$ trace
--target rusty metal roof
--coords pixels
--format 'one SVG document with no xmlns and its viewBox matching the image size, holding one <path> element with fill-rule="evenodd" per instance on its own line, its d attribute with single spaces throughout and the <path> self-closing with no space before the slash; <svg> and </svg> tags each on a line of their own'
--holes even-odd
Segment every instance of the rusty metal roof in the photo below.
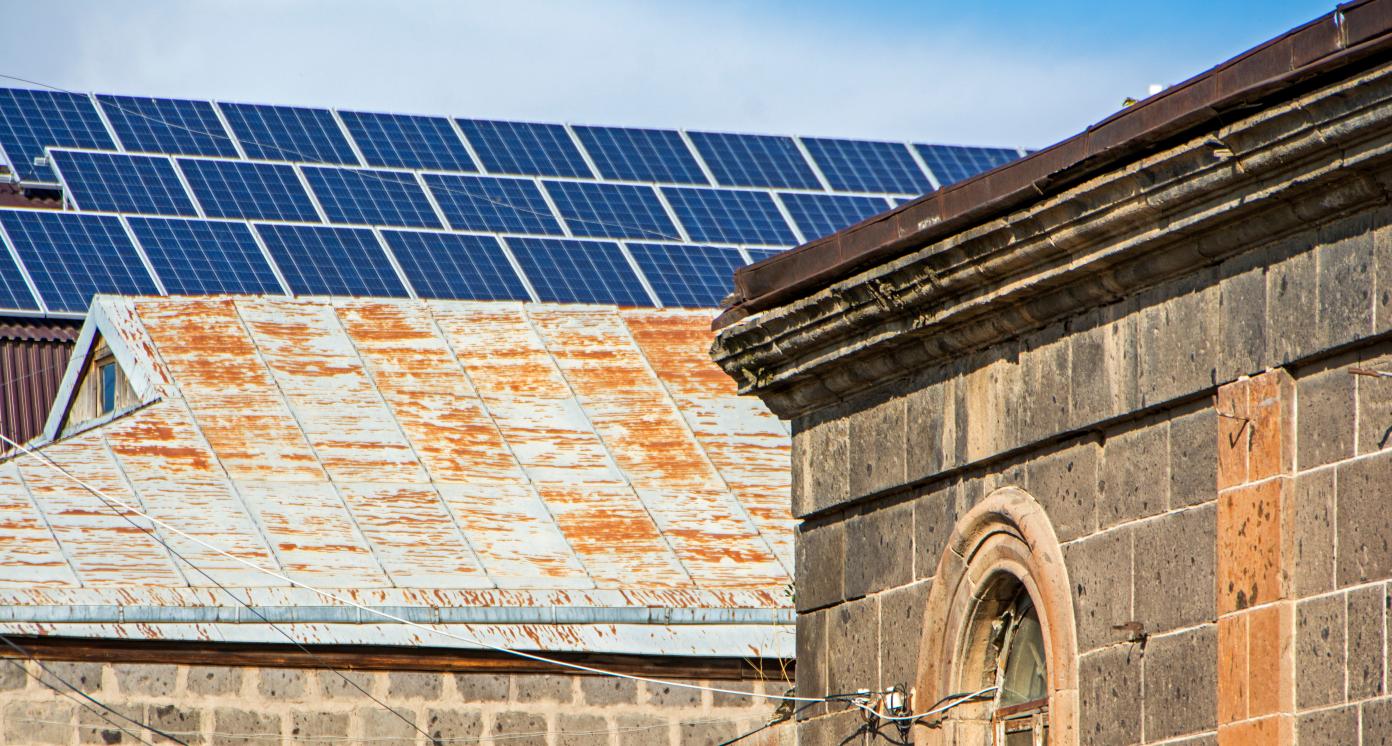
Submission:
<svg viewBox="0 0 1392 746">
<path fill-rule="evenodd" d="M 98 296 L 79 340 L 75 360 L 99 337 L 111 348 L 142 404 L 95 427 L 66 422 L 61 414 L 82 366 L 71 364 L 40 450 L 74 475 L 183 531 L 301 582 L 433 623 L 461 625 L 488 639 L 531 649 L 621 653 L 790 656 L 792 543 L 787 428 L 753 399 L 743 398 L 707 355 L 713 311 L 440 301 L 303 298 L 129 298 Z M 205 579 L 71 481 L 29 456 L 0 462 L 0 629 L 26 634 L 285 642 Z M 208 574 L 294 624 L 304 643 L 450 644 L 340 607 L 173 536 L 170 544 Z"/>
</svg>

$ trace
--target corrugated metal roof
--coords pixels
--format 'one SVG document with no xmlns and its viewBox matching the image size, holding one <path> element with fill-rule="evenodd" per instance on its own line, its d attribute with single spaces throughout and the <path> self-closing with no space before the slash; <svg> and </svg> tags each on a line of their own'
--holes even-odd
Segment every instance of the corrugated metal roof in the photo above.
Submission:
<svg viewBox="0 0 1392 746">
<path fill-rule="evenodd" d="M 396 300 L 98 297 L 77 348 L 104 337 L 144 403 L 129 414 L 46 445 L 43 452 L 80 478 L 182 531 L 294 579 L 366 603 L 477 628 L 481 613 L 517 626 L 484 633 L 534 649 L 703 655 L 791 655 L 787 588 L 792 570 L 787 430 L 755 400 L 737 397 L 733 383 L 707 358 L 712 312 L 530 304 Z M 149 639 L 284 639 L 220 608 L 238 604 L 74 483 L 31 457 L 0 461 L 0 601 L 24 610 L 0 619 L 0 629 Z M 314 642 L 409 641 L 422 632 L 380 623 L 252 570 L 175 535 L 170 544 L 219 582 L 254 596 L 257 606 L 290 608 Z M 685 612 L 679 631 L 643 629 L 674 617 L 650 609 Z M 621 624 L 627 609 L 642 610 L 644 624 Z M 130 608 L 131 622 L 99 611 Z M 64 380 L 68 391 L 76 384 L 76 368 Z"/>
</svg>

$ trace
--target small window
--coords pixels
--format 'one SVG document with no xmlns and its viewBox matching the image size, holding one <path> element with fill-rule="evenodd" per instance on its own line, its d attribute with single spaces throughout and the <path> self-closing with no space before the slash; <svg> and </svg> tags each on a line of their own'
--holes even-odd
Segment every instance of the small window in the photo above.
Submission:
<svg viewBox="0 0 1392 746">
<path fill-rule="evenodd" d="M 994 743 L 998 746 L 1041 746 L 1048 743 L 1048 674 L 1043 632 L 1034 603 L 1025 589 L 1020 587 L 1014 600 L 993 625 L 994 647 L 996 651 L 996 707 L 992 718 L 995 732 Z"/>
<path fill-rule="evenodd" d="M 107 362 L 99 366 L 100 394 L 100 408 L 99 415 L 106 415 L 115 410 L 116 404 L 118 385 L 117 373 L 118 369 L 115 362 Z"/>
</svg>

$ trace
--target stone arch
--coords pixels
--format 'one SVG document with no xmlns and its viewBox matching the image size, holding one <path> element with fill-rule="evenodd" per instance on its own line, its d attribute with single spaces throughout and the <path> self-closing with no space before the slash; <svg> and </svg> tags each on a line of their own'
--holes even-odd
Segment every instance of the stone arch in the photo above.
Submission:
<svg viewBox="0 0 1392 746">
<path fill-rule="evenodd" d="M 914 711 L 923 712 L 949 693 L 979 690 L 983 649 L 981 624 L 992 612 L 992 604 L 1000 605 L 1004 587 L 1025 588 L 1039 612 L 1047 659 L 1050 730 L 1050 744 L 1070 745 L 1078 743 L 1078 669 L 1075 615 L 1066 565 L 1055 533 L 1043 507 L 1031 495 L 1013 486 L 997 489 L 961 517 L 950 536 L 933 579 L 921 632 L 919 664 L 914 695 Z M 916 727 L 915 743 L 921 746 L 989 744 L 989 702 L 955 708 L 938 728 Z"/>
</svg>

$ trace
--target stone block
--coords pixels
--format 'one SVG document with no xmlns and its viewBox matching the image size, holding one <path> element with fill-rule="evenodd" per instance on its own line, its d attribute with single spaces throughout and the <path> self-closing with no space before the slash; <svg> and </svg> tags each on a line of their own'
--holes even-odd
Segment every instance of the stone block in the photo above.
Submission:
<svg viewBox="0 0 1392 746">
<path fill-rule="evenodd" d="M 1357 450 L 1359 454 L 1366 454 L 1392 447 L 1392 379 L 1351 376 L 1357 392 Z M 1361 367 L 1382 371 L 1392 371 L 1392 354 L 1371 355 L 1360 362 Z M 1384 292 L 1392 297 L 1392 286 Z M 1392 267 L 1392 257 L 1385 261 Z"/>
<path fill-rule="evenodd" d="M 291 742 L 302 739 L 312 742 L 316 739 L 345 738 L 349 735 L 350 721 L 350 714 L 346 712 L 329 712 L 297 709 L 291 713 Z"/>
<path fill-rule="evenodd" d="M 890 392 L 887 399 L 883 393 L 851 413 L 848 418 L 849 456 L 849 493 L 852 498 L 871 494 L 903 485 L 905 478 L 906 420 L 905 399 Z"/>
<path fill-rule="evenodd" d="M 579 677 L 580 690 L 584 703 L 602 707 L 633 704 L 637 703 L 638 689 L 638 681 L 601 676 Z"/>
<path fill-rule="evenodd" d="M 1338 585 L 1343 586 L 1392 577 L 1392 510 L 1388 510 L 1388 491 L 1392 481 L 1392 452 L 1388 452 L 1338 465 L 1336 506 L 1337 525 L 1336 571 Z"/>
<path fill-rule="evenodd" d="M 222 696 L 239 693 L 242 687 L 245 668 L 228 666 L 189 666 L 186 672 L 186 691 L 191 694 L 209 696 Z"/>
<path fill-rule="evenodd" d="M 610 728 L 604 717 L 595 715 L 561 713 L 558 717 L 556 746 L 610 746 Z"/>
<path fill-rule="evenodd" d="M 1332 468 L 1300 474 L 1294 481 L 1293 499 L 1287 507 L 1288 529 L 1292 539 L 1289 545 L 1292 553 L 1288 566 L 1294 595 L 1298 597 L 1306 597 L 1334 589 L 1335 567 L 1334 503 L 1335 495 L 1335 472 Z"/>
<path fill-rule="evenodd" d="M 76 743 L 82 746 L 92 745 L 97 746 L 114 746 L 118 744 L 134 744 L 139 743 L 133 736 L 137 735 L 145 739 L 148 733 L 112 715 L 103 715 L 95 708 L 91 710 L 79 707 L 76 711 L 77 724 L 77 736 Z"/>
<path fill-rule="evenodd" d="M 1102 533 L 1064 546 L 1063 551 L 1073 589 L 1078 631 L 1078 646 L 1080 651 L 1087 651 L 1105 644 L 1126 640 L 1126 633 L 1113 627 L 1134 620 L 1131 601 L 1133 540 L 1131 530 L 1124 528 Z"/>
<path fill-rule="evenodd" d="M 808 427 L 806 431 L 806 446 L 809 456 L 805 482 L 809 494 L 801 516 L 845 502 L 850 496 L 848 423 L 839 407 L 808 414 Z"/>
<path fill-rule="evenodd" d="M 1154 634 L 1216 620 L 1216 609 L 1213 595 L 1216 567 L 1215 541 L 1216 535 L 1216 506 L 1208 505 L 1165 515 L 1134 527 L 1135 557 L 1135 618 L 1145 623 L 1147 632 Z"/>
<path fill-rule="evenodd" d="M 621 746 L 647 746 L 670 743 L 670 733 L 673 725 L 665 718 L 647 714 L 622 714 L 615 716 L 615 729 Z"/>
<path fill-rule="evenodd" d="M 1288 602 L 1263 606 L 1246 612 L 1248 644 L 1247 656 L 1248 680 L 1246 684 L 1249 706 L 1248 717 L 1257 717 L 1280 712 L 1291 712 L 1294 708 L 1295 697 L 1294 680 L 1294 606 Z"/>
<path fill-rule="evenodd" d="M 1204 625 L 1181 633 L 1152 638 L 1146 647 L 1145 682 L 1145 731 L 1147 740 L 1160 740 L 1215 729 L 1217 725 L 1217 630 L 1215 625 Z"/>
<path fill-rule="evenodd" d="M 26 671 L 24 662 L 13 658 L 6 658 L 0 661 L 0 691 L 12 690 L 25 688 L 30 678 Z"/>
<path fill-rule="evenodd" d="M 721 722 L 682 723 L 678 725 L 679 743 L 684 744 L 719 744 L 734 738 L 742 733 L 741 724 L 733 721 Z"/>
<path fill-rule="evenodd" d="M 1217 486 L 1219 490 L 1230 488 L 1247 482 L 1252 432 L 1249 379 L 1243 379 L 1219 387 L 1215 400 L 1215 413 L 1218 417 L 1217 462 Z"/>
<path fill-rule="evenodd" d="M 1284 365 L 1314 352 L 1319 346 L 1319 323 L 1317 309 L 1319 305 L 1315 251 L 1304 250 L 1269 265 L 1267 273 L 1267 365 Z M 1307 246 L 1314 244 L 1314 235 L 1305 234 L 1292 240 L 1303 243 Z"/>
<path fill-rule="evenodd" d="M 1345 646 L 1346 598 L 1341 594 L 1303 601 L 1297 604 L 1296 651 L 1296 668 L 1299 673 L 1296 682 L 1297 705 L 1302 710 L 1345 701 Z"/>
<path fill-rule="evenodd" d="M 1262 718 L 1220 727 L 1217 741 L 1224 746 L 1284 746 L 1295 743 L 1294 717 L 1290 715 L 1271 715 Z"/>
<path fill-rule="evenodd" d="M 871 597 L 849 602 L 829 610 L 827 635 L 830 664 L 828 674 L 830 691 L 845 692 L 873 688 L 878 680 L 879 644 L 879 618 L 878 599 Z"/>
<path fill-rule="evenodd" d="M 1381 585 L 1353 590 L 1348 593 L 1347 622 L 1347 659 L 1348 699 L 1365 699 L 1383 696 L 1387 691 L 1384 680 L 1385 672 L 1385 654 L 1384 637 L 1386 630 L 1386 591 Z"/>
<path fill-rule="evenodd" d="M 1289 373 L 1281 369 L 1266 371 L 1248 381 L 1249 416 L 1251 421 L 1248 425 L 1251 432 L 1248 459 L 1248 479 L 1254 481 L 1293 472 L 1295 449 L 1295 435 L 1292 425 L 1294 417 L 1295 384 Z"/>
<path fill-rule="evenodd" d="M 69 684 L 89 694 L 101 693 L 103 681 L 103 664 L 98 662 L 44 661 L 40 673 L 44 681 L 55 685 L 60 689 L 66 690 Z"/>
<path fill-rule="evenodd" d="M 258 692 L 264 697 L 274 700 L 283 701 L 295 701 L 304 699 L 307 689 L 307 681 L 311 674 L 301 669 L 262 668 L 258 670 L 257 685 Z"/>
<path fill-rule="evenodd" d="M 75 705 L 66 698 L 39 702 L 11 702 L 3 706 L 4 740 L 5 744 L 68 744 L 74 731 Z M 129 730 L 134 727 L 121 723 Z M 112 725 L 111 730 L 120 731 Z"/>
<path fill-rule="evenodd" d="M 645 683 L 644 687 L 646 691 L 646 703 L 649 707 L 666 708 L 698 708 L 702 706 L 703 690 L 684 686 L 674 686 L 666 684 Z M 705 686 L 705 682 L 697 680 L 675 679 L 663 679 L 667 681 Z"/>
<path fill-rule="evenodd" d="M 799 611 L 811 610 L 840 602 L 844 598 L 843 581 L 843 572 L 845 564 L 845 522 L 838 518 L 829 523 L 817 524 L 804 523 L 799 526 L 795 549 L 796 581 L 796 606 Z"/>
<path fill-rule="evenodd" d="M 1119 645 L 1081 656 L 1079 664 L 1080 700 L 1079 704 L 1080 742 L 1095 746 L 1124 746 L 1141 741 L 1142 687 L 1142 669 L 1140 652 L 1134 645 Z"/>
<path fill-rule="evenodd" d="M 118 689 L 123 696 L 149 696 L 162 697 L 171 695 L 176 689 L 178 666 L 163 664 L 148 664 L 114 663 L 112 667 Z"/>
<path fill-rule="evenodd" d="M 257 746 L 267 743 L 266 735 L 282 733 L 280 716 L 272 713 L 251 711 L 232 708 L 218 708 L 212 712 L 214 734 L 211 739 L 212 746 Z"/>
<path fill-rule="evenodd" d="M 1223 616 L 1218 620 L 1217 631 L 1218 654 L 1217 685 L 1217 718 L 1220 725 L 1246 719 L 1249 713 L 1248 702 L 1249 675 L 1248 670 L 1248 613 Z"/>
<path fill-rule="evenodd" d="M 880 646 L 879 650 L 880 688 L 902 685 L 906 691 L 914 687 L 916 678 L 920 638 L 918 631 L 924 628 L 926 603 L 931 586 L 931 581 L 924 581 L 885 592 L 880 598 Z"/>
<path fill-rule="evenodd" d="M 1355 704 L 1346 707 L 1324 710 L 1302 714 L 1296 719 L 1296 732 L 1300 746 L 1343 746 L 1359 743 L 1358 708 Z"/>
<path fill-rule="evenodd" d="M 1013 421 L 1009 412 L 1012 402 L 1021 395 L 1018 363 L 1012 360 L 997 357 L 982 361 L 979 366 L 969 370 L 955 388 L 958 398 L 956 405 L 959 426 L 965 433 L 965 462 L 974 461 L 998 454 L 1014 436 L 1007 436 L 1005 423 Z"/>
<path fill-rule="evenodd" d="M 1108 437 L 1104 444 L 1102 458 L 1102 495 L 1098 502 L 1099 524 L 1104 528 L 1162 512 L 1168 504 L 1169 470 L 1168 423 L 1163 421 L 1148 424 Z"/>
<path fill-rule="evenodd" d="M 569 703 L 574 699 L 573 677 L 566 675 L 538 674 L 515 674 L 513 678 L 512 699 L 516 702 L 530 703 L 534 702 Z"/>
<path fill-rule="evenodd" d="M 368 693 L 372 693 L 377 679 L 384 675 L 368 672 L 334 669 L 317 671 L 320 693 L 327 699 L 366 699 Z"/>
<path fill-rule="evenodd" d="M 1246 257 L 1239 257 L 1224 263 L 1221 271 L 1224 276 L 1219 285 L 1219 333 L 1220 347 L 1218 352 L 1217 373 L 1219 381 L 1228 381 L 1257 372 L 1263 367 L 1266 349 L 1266 279 L 1264 266 L 1248 266 Z"/>
<path fill-rule="evenodd" d="M 905 460 L 906 482 L 928 478 L 946 469 L 957 465 L 954 456 L 956 433 L 953 381 L 950 379 L 921 386 L 906 396 L 906 432 L 911 446 L 906 446 Z"/>
<path fill-rule="evenodd" d="M 798 746 L 861 746 L 864 742 L 861 736 L 864 724 L 857 711 L 838 712 L 798 723 Z"/>
<path fill-rule="evenodd" d="M 947 541 L 963 511 L 962 494 L 956 485 L 946 484 L 913 499 L 914 547 L 914 578 L 930 578 L 935 575 Z"/>
<path fill-rule="evenodd" d="M 1143 309 L 1138 320 L 1139 394 L 1142 407 L 1157 404 L 1212 386 L 1216 381 L 1218 326 L 1218 285 L 1192 287 L 1193 282 L 1186 280 L 1184 285 L 1163 289 L 1172 292 L 1180 292 Z"/>
<path fill-rule="evenodd" d="M 848 600 L 911 582 L 913 575 L 914 516 L 912 503 L 907 502 L 898 503 L 865 511 L 846 520 L 846 542 L 851 551 L 845 552 L 844 595 Z"/>
<path fill-rule="evenodd" d="M 1025 487 L 1044 507 L 1060 542 L 1068 542 L 1094 532 L 1097 526 L 1097 507 L 1099 487 L 1099 464 L 1101 447 L 1096 439 L 1090 438 L 1079 441 L 1073 441 L 1060 449 L 1032 460 L 1025 465 Z"/>
<path fill-rule="evenodd" d="M 820 697 L 830 692 L 828 674 L 829 663 L 827 645 L 827 620 L 832 610 L 798 614 L 796 628 L 796 650 L 797 668 L 796 685 L 799 697 Z M 822 713 L 825 709 L 819 705 L 800 712 L 799 717 L 803 719 L 810 718 Z"/>
<path fill-rule="evenodd" d="M 1227 613 L 1286 597 L 1282 573 L 1283 541 L 1281 516 L 1290 479 L 1279 479 L 1227 491 L 1220 495 L 1217 511 L 1217 568 L 1219 613 Z"/>
<path fill-rule="evenodd" d="M 546 734 L 549 729 L 546 717 L 536 712 L 504 711 L 495 714 L 490 731 L 491 736 L 509 736 L 504 742 L 510 746 L 547 746 L 548 740 Z M 535 735 L 514 737 L 518 734 L 537 734 Z"/>
<path fill-rule="evenodd" d="M 1218 417 L 1212 408 L 1205 407 L 1198 411 L 1173 418 L 1170 422 L 1170 466 L 1169 509 L 1175 509 L 1216 500 L 1217 466 Z"/>
<path fill-rule="evenodd" d="M 802 516 L 812 512 L 812 498 L 807 477 L 809 452 L 805 418 L 799 417 L 790 421 L 790 477 L 791 511 L 796 516 Z"/>
<path fill-rule="evenodd" d="M 711 692 L 712 705 L 717 708 L 748 708 L 764 704 L 765 700 L 743 694 L 757 692 L 759 688 L 758 682 L 751 680 L 720 680 L 710 682 L 711 686 L 739 693 Z"/>
<path fill-rule="evenodd" d="M 1363 733 L 1362 746 L 1392 746 L 1392 699 L 1385 698 L 1361 703 L 1361 714 Z"/>
<path fill-rule="evenodd" d="M 458 709 L 429 709 L 426 714 L 426 729 L 431 738 L 444 744 L 455 742 L 470 742 L 481 737 L 483 730 L 483 717 L 480 710 Z"/>
<path fill-rule="evenodd" d="M 390 710 L 376 706 L 359 708 L 356 714 L 359 720 L 364 741 L 381 741 L 392 740 L 414 744 L 418 734 L 416 722 L 417 718 L 415 711 L 397 704 Z"/>
<path fill-rule="evenodd" d="M 1062 327 L 1057 325 L 1042 333 L 1034 336 L 1029 343 L 1029 348 L 1021 353 L 1022 374 L 1025 395 L 1018 400 L 1021 409 L 1020 426 L 1016 444 L 1040 440 L 1064 431 L 1071 422 L 1070 403 L 1072 386 L 1070 352 L 1070 345 L 1067 339 L 1061 337 Z"/>
<path fill-rule="evenodd" d="M 1346 366 L 1340 365 L 1300 378 L 1297 382 L 1297 462 L 1299 470 L 1307 470 L 1354 456 L 1355 414 L 1355 377 L 1347 372 Z"/>
<path fill-rule="evenodd" d="M 1319 342 L 1323 348 L 1335 347 L 1372 334 L 1374 310 L 1372 297 L 1374 281 L 1373 235 L 1367 215 L 1360 215 L 1327 226 L 1320 231 L 1321 246 L 1317 249 Z"/>
<path fill-rule="evenodd" d="M 508 675 L 500 674 L 457 673 L 453 674 L 457 699 L 464 702 L 507 702 L 510 682 Z"/>
<path fill-rule="evenodd" d="M 388 695 L 393 699 L 417 699 L 436 700 L 440 698 L 443 686 L 443 674 L 430 672 L 408 672 L 394 671 L 388 675 Z"/>
<path fill-rule="evenodd" d="M 204 713 L 199 709 L 167 704 L 159 705 L 151 704 L 144 707 L 144 721 L 150 728 L 153 743 L 176 743 L 176 741 L 157 735 L 154 730 L 163 731 L 189 746 L 206 743 L 202 733 Z"/>
</svg>

